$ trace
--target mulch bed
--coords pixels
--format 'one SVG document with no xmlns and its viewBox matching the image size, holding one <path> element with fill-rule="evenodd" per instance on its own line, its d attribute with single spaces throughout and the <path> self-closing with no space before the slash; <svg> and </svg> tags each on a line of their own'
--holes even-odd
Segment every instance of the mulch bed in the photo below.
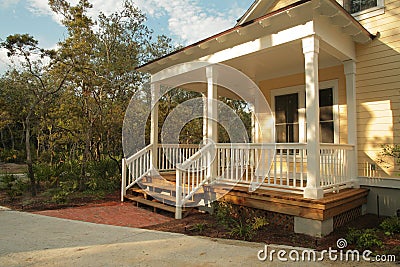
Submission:
<svg viewBox="0 0 400 267">
<path fill-rule="evenodd" d="M 18 199 L 12 202 L 8 201 L 6 195 L 0 192 L 0 206 L 5 206 L 16 210 L 29 211 L 38 214 L 68 219 L 78 220 L 102 224 L 106 224 L 142 228 L 146 229 L 179 233 L 190 235 L 205 236 L 213 238 L 233 238 L 229 231 L 220 226 L 214 217 L 206 213 L 194 211 L 186 217 L 181 220 L 175 220 L 172 214 L 165 212 L 157 213 L 153 213 L 151 208 L 138 208 L 134 204 L 127 202 L 123 203 L 119 202 L 119 193 L 112 194 L 100 200 L 87 197 L 76 198 L 67 204 L 61 205 L 44 201 L 39 198 L 29 201 L 30 205 L 23 205 L 24 201 L 22 199 Z M 322 250 L 331 247 L 336 249 L 336 241 L 341 238 L 345 238 L 349 227 L 358 229 L 377 228 L 383 219 L 376 216 L 368 214 L 363 216 L 336 230 L 328 236 L 321 238 L 316 238 L 301 234 L 297 234 L 271 224 L 260 230 L 257 233 L 250 241 L 255 242 L 263 242 L 269 244 L 277 244 L 311 248 Z M 376 253 L 388 251 L 396 251 L 400 252 L 400 235 L 386 236 L 382 234 L 379 236 L 384 243 L 384 248 L 375 250 Z"/>
</svg>

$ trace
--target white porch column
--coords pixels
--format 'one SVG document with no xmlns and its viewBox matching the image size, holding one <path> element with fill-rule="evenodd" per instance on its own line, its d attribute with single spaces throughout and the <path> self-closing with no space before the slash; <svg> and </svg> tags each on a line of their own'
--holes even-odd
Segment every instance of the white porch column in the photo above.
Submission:
<svg viewBox="0 0 400 267">
<path fill-rule="evenodd" d="M 305 73 L 306 95 L 306 111 L 307 133 L 307 185 L 304 192 L 304 197 L 306 198 L 319 199 L 323 197 L 323 191 L 320 185 L 320 153 L 319 114 L 319 90 L 318 69 L 319 39 L 315 36 L 310 36 L 302 40 L 303 51 L 305 60 Z"/>
<path fill-rule="evenodd" d="M 204 94 L 202 94 L 203 104 L 203 123 L 202 130 L 203 142 L 205 142 L 207 138 L 207 106 L 208 100 L 206 95 Z"/>
<path fill-rule="evenodd" d="M 151 167 L 157 170 L 158 162 L 158 121 L 159 105 L 158 101 L 160 92 L 160 84 L 156 83 L 152 83 L 151 86 L 151 108 L 152 106 L 151 115 L 150 138 L 150 142 L 153 146 L 151 152 Z"/>
<path fill-rule="evenodd" d="M 216 70 L 211 66 L 206 67 L 207 87 L 207 139 L 212 142 L 218 143 L 218 132 L 217 116 L 218 109 L 217 102 L 218 98 L 216 81 L 217 77 Z M 216 178 L 217 172 L 217 165 L 214 159 L 214 155 L 210 155 L 209 160 L 209 168 L 207 168 L 207 178 L 213 179 Z"/>
<path fill-rule="evenodd" d="M 260 134 L 260 122 L 258 121 L 259 117 L 259 102 L 257 98 L 254 98 L 254 102 L 252 103 L 252 107 L 253 111 L 251 119 L 252 119 L 252 137 L 253 143 L 260 143 L 262 142 Z"/>
<path fill-rule="evenodd" d="M 350 178 L 353 183 L 353 187 L 359 188 L 358 170 L 357 149 L 357 128 L 356 105 L 356 64 L 354 60 L 351 60 L 343 62 L 346 79 L 346 89 L 347 111 L 347 120 L 348 128 L 347 126 L 348 138 L 348 144 L 352 145 L 354 146 L 354 150 L 350 152 L 349 157 L 349 166 L 348 166 Z"/>
</svg>

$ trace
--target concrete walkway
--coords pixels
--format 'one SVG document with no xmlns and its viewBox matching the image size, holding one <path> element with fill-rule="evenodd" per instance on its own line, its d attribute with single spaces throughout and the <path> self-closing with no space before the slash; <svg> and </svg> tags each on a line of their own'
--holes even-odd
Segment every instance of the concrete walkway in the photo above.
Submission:
<svg viewBox="0 0 400 267">
<path fill-rule="evenodd" d="M 305 262 L 290 262 L 280 263 L 277 259 L 272 262 L 268 261 L 260 262 L 257 257 L 258 251 L 264 248 L 264 244 L 186 236 L 179 234 L 160 232 L 139 229 L 89 223 L 56 218 L 27 213 L 12 211 L 0 208 L 0 266 L 175 266 L 286 266 L 290 265 L 299 266 L 305 266 Z M 331 266 L 342 265 L 335 262 L 326 261 L 314 263 L 307 263 L 308 266 Z M 353 262 L 345 266 L 365 266 L 365 262 L 357 263 Z M 391 264 L 378 264 L 375 266 L 388 266 Z M 367 264 L 371 266 L 376 264 Z"/>
</svg>

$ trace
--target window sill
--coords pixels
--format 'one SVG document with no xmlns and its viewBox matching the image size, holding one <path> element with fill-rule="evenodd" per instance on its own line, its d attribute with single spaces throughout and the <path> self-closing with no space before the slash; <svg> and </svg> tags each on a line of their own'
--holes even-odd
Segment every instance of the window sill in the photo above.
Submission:
<svg viewBox="0 0 400 267">
<path fill-rule="evenodd" d="M 383 6 L 379 6 L 371 8 L 355 13 L 353 13 L 352 16 L 359 21 L 370 18 L 376 16 L 381 15 L 385 13 L 385 7 Z"/>
</svg>

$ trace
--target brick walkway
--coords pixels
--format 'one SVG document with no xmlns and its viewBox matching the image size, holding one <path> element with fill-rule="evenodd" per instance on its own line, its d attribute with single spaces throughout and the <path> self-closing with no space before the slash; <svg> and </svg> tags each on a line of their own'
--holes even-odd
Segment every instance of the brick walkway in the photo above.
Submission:
<svg viewBox="0 0 400 267">
<path fill-rule="evenodd" d="M 109 202 L 107 203 L 90 205 L 82 207 L 69 208 L 56 210 L 50 210 L 35 212 L 32 213 L 43 215 L 67 219 L 89 222 L 101 224 L 105 224 L 119 226 L 134 227 L 138 228 L 167 222 L 173 220 L 173 218 L 159 214 L 137 207 L 131 203 Z"/>
</svg>

